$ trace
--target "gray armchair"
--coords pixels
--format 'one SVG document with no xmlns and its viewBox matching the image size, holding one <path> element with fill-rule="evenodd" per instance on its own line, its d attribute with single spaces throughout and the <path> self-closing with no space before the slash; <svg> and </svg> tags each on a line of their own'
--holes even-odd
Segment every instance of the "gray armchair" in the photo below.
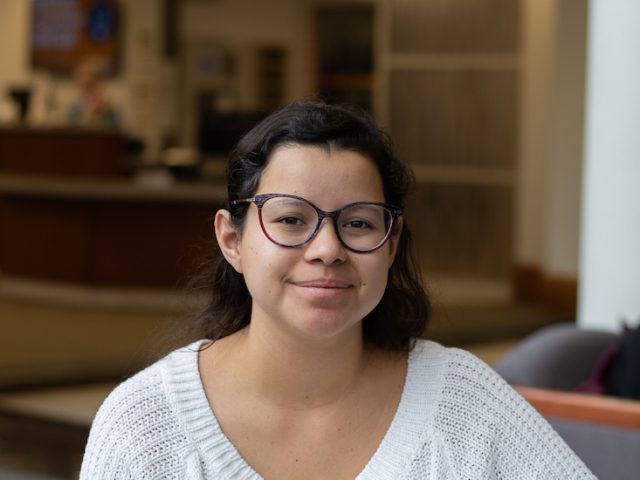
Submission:
<svg viewBox="0 0 640 480">
<path fill-rule="evenodd" d="M 640 402 L 572 392 L 591 376 L 594 366 L 602 354 L 619 340 L 619 335 L 604 332 L 580 330 L 572 324 L 561 324 L 547 327 L 526 338 L 496 364 L 496 370 L 524 396 L 549 422 L 598 478 L 605 480 L 624 480 L 638 478 L 640 470 Z"/>
<path fill-rule="evenodd" d="M 542 329 L 530 335 L 503 357 L 496 366 L 496 370 L 511 384 L 558 390 L 572 391 L 589 379 L 596 362 L 604 352 L 619 340 L 619 335 L 606 332 L 579 329 L 573 324 L 556 324 Z"/>
</svg>

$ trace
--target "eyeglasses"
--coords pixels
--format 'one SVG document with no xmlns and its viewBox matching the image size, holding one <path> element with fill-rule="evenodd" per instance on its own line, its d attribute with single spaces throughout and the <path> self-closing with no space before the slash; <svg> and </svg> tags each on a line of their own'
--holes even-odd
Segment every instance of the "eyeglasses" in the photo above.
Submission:
<svg viewBox="0 0 640 480">
<path fill-rule="evenodd" d="M 332 212 L 323 211 L 304 198 L 285 194 L 262 194 L 250 198 L 234 200 L 230 204 L 254 203 L 258 209 L 260 225 L 266 237 L 275 244 L 292 248 L 304 245 L 312 240 L 319 230 L 324 218 L 332 218 L 336 234 L 342 245 L 353 252 L 366 253 L 374 251 L 382 246 L 389 237 L 395 220 L 402 215 L 401 209 L 382 203 L 365 201 L 352 203 Z"/>
</svg>

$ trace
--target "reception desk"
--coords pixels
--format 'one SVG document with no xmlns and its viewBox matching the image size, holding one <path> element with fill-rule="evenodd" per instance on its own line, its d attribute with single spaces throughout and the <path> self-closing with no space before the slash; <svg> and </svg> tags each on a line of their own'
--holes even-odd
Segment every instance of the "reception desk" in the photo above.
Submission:
<svg viewBox="0 0 640 480">
<path fill-rule="evenodd" d="M 126 139 L 121 131 L 106 129 L 72 128 L 33 128 L 24 126 L 0 127 L 0 172 L 78 178 L 94 177 L 99 178 L 115 178 L 125 176 L 127 168 L 126 149 Z"/>
<path fill-rule="evenodd" d="M 0 264 L 3 274 L 38 279 L 56 280 L 99 286 L 175 286 L 188 274 L 197 245 L 209 242 L 213 249 L 213 214 L 223 204 L 226 194 L 222 185 L 176 185 L 165 187 L 142 187 L 124 180 L 77 180 L 0 175 Z"/>
<path fill-rule="evenodd" d="M 4 276 L 39 280 L 68 282 L 91 286 L 140 287 L 175 287 L 187 276 L 201 252 L 195 252 L 199 244 L 214 250 L 213 219 L 215 211 L 224 204 L 226 193 L 222 184 L 177 184 L 161 187 L 145 187 L 131 181 L 124 167 L 124 139 L 118 132 L 69 129 L 32 129 L 15 127 L 0 129 L 0 270 Z"/>
<path fill-rule="evenodd" d="M 47 280 L 54 280 L 99 286 L 173 287 L 182 281 L 197 259 L 199 246 L 214 248 L 213 231 L 214 212 L 224 204 L 226 192 L 222 185 L 178 184 L 165 187 L 142 187 L 124 179 L 73 179 L 0 174 L 0 267 L 5 275 Z"/>
</svg>

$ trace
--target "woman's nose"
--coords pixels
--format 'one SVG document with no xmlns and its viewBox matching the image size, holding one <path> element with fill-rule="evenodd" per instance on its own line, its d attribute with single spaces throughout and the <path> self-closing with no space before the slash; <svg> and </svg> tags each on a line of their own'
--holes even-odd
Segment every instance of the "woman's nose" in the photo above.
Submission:
<svg viewBox="0 0 640 480">
<path fill-rule="evenodd" d="M 313 239 L 306 245 L 305 254 L 305 259 L 310 262 L 316 261 L 320 261 L 325 264 L 328 265 L 338 262 L 342 262 L 346 260 L 347 254 L 346 249 L 338 237 L 335 227 L 334 219 L 325 218 L 321 223 L 319 228 Z"/>
</svg>

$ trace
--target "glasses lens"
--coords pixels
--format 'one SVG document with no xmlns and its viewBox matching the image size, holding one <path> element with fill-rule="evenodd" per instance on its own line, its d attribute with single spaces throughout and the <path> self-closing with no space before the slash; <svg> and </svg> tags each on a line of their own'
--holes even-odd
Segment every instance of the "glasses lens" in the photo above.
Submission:
<svg viewBox="0 0 640 480">
<path fill-rule="evenodd" d="M 344 243 L 350 248 L 357 251 L 365 251 L 373 249 L 380 245 L 386 237 L 389 231 L 392 221 L 392 216 L 390 211 L 380 205 L 366 204 L 357 204 L 344 209 L 341 213 L 338 219 L 338 227 L 340 235 Z"/>
<path fill-rule="evenodd" d="M 304 243 L 312 234 L 318 222 L 318 215 L 314 208 L 306 202 L 294 198 L 286 197 L 274 197 L 265 202 L 262 209 L 262 220 L 265 231 L 270 238 L 277 243 L 287 246 L 295 246 Z"/>
</svg>

